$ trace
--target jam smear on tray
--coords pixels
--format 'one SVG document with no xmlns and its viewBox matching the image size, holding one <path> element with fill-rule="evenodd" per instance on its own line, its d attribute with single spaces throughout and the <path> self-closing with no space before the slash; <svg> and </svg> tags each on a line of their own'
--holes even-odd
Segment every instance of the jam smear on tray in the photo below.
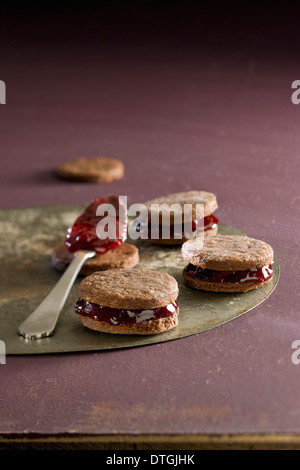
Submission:
<svg viewBox="0 0 300 470">
<path fill-rule="evenodd" d="M 189 264 L 185 269 L 186 272 L 193 277 L 205 282 L 220 283 L 233 283 L 252 282 L 257 283 L 265 281 L 269 279 L 273 276 L 273 263 L 266 266 L 254 269 L 233 272 L 229 271 L 221 271 L 205 269 Z"/>
<path fill-rule="evenodd" d="M 151 320 L 154 320 L 167 317 L 173 315 L 177 308 L 177 303 L 175 302 L 166 306 L 153 309 L 142 310 L 132 309 L 134 310 L 118 309 L 103 306 L 89 302 L 81 298 L 79 298 L 75 304 L 75 311 L 79 314 L 87 316 L 94 320 L 108 323 L 112 325 L 131 326 Z"/>
<path fill-rule="evenodd" d="M 127 234 L 127 211 L 125 206 L 121 202 L 117 196 L 109 196 L 95 199 L 92 202 L 76 220 L 72 227 L 68 231 L 65 241 L 65 243 L 69 251 L 73 253 L 78 250 L 89 250 L 94 251 L 98 254 L 102 254 L 121 245 L 126 240 Z M 112 239 L 108 238 L 102 239 L 99 238 L 96 231 L 98 223 L 105 218 L 111 224 L 115 224 L 116 231 L 116 238 Z M 97 208 L 102 204 L 111 204 L 115 210 L 116 217 L 113 217 L 108 214 L 101 216 L 96 215 Z"/>
</svg>

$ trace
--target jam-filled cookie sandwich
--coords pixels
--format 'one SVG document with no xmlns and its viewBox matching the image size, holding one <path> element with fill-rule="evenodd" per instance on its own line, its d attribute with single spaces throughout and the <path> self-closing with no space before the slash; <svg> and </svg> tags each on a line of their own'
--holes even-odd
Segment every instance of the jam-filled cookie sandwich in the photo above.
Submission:
<svg viewBox="0 0 300 470">
<path fill-rule="evenodd" d="M 57 269 L 61 271 L 65 270 L 74 258 L 74 253 L 79 250 L 90 250 L 95 251 L 96 255 L 92 258 L 86 260 L 81 269 L 80 275 L 88 275 L 94 272 L 109 269 L 128 269 L 134 267 L 139 261 L 139 255 L 138 248 L 131 244 L 125 242 L 127 235 L 127 215 L 126 208 L 121 205 L 117 196 L 107 196 L 100 198 L 94 199 L 77 218 L 72 227 L 69 228 L 64 243 L 60 244 L 53 249 L 51 260 L 52 265 Z M 113 237 L 109 237 L 99 238 L 97 231 L 97 226 L 105 217 L 97 215 L 97 210 L 103 204 L 106 208 L 109 204 L 114 210 L 114 215 L 110 221 L 115 229 Z"/>
<path fill-rule="evenodd" d="M 150 335 L 165 332 L 177 326 L 179 310 L 177 305 L 178 287 L 177 281 L 167 273 L 155 271 L 135 269 L 125 270 L 120 269 L 94 273 L 84 278 L 79 287 L 79 297 L 75 305 L 75 312 L 79 314 L 83 325 L 88 328 L 106 333 L 119 334 Z"/>
<path fill-rule="evenodd" d="M 200 240 L 195 239 L 185 242 L 182 247 L 182 256 L 189 263 L 183 271 L 183 276 L 186 284 L 193 288 L 207 291 L 224 292 L 246 292 L 264 286 L 272 280 L 273 274 L 273 250 L 271 246 L 263 241 L 245 236 L 229 235 L 218 235 L 212 238 L 205 239 L 204 243 Z"/>
<path fill-rule="evenodd" d="M 141 232 L 141 237 L 155 244 L 166 245 L 182 245 L 186 240 L 202 233 L 204 237 L 215 236 L 218 231 L 218 226 L 219 220 L 213 213 L 218 207 L 216 195 L 212 193 L 204 191 L 189 191 L 176 193 L 150 200 L 144 204 L 148 211 L 148 220 L 144 221 L 136 225 L 136 230 Z M 188 226 L 188 232 L 185 231 Z"/>
</svg>

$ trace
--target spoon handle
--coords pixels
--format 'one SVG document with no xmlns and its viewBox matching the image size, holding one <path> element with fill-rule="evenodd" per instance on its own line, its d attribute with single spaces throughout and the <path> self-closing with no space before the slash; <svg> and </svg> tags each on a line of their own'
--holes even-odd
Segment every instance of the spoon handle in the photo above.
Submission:
<svg viewBox="0 0 300 470">
<path fill-rule="evenodd" d="M 60 313 L 65 303 L 71 288 L 82 266 L 87 259 L 95 256 L 95 252 L 91 251 L 80 250 L 75 253 L 72 261 L 60 279 L 48 295 L 32 314 L 21 324 L 18 331 L 21 336 L 31 340 L 49 336 L 53 333 Z"/>
</svg>

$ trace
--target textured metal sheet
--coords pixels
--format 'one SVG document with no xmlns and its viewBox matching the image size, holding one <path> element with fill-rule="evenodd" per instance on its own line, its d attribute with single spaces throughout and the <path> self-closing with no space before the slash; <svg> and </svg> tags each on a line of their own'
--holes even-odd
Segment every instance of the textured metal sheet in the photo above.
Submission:
<svg viewBox="0 0 300 470">
<path fill-rule="evenodd" d="M 279 265 L 275 258 L 274 276 L 272 282 L 257 290 L 239 294 L 233 293 L 229 294 L 198 291 L 185 286 L 181 273 L 185 263 L 181 256 L 180 247 L 161 247 L 140 241 L 136 242 L 140 252 L 140 268 L 166 271 L 177 279 L 180 291 L 178 299 L 180 314 L 178 327 L 165 333 L 151 336 L 128 336 L 103 334 L 86 329 L 82 326 L 79 316 L 74 313 L 73 305 L 78 296 L 79 277 L 75 283 L 57 325 L 55 333 L 51 337 L 33 341 L 27 340 L 18 335 L 18 326 L 39 304 L 59 279 L 60 274 L 51 267 L 50 260 L 52 248 L 63 240 L 67 230 L 83 207 L 53 206 L 40 207 L 0 211 L 1 260 L 0 275 L 1 296 L 0 303 L 0 339 L 5 342 L 7 354 L 37 354 L 100 350 L 138 346 L 173 340 L 203 332 L 232 320 L 252 309 L 266 299 L 276 286 L 279 276 Z M 219 233 L 224 234 L 243 234 L 238 230 L 221 223 Z"/>
</svg>

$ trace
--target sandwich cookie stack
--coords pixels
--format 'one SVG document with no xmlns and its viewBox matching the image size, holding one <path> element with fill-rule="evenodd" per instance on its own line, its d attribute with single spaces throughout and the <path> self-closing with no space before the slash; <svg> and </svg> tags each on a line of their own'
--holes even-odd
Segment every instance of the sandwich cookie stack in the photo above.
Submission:
<svg viewBox="0 0 300 470">
<path fill-rule="evenodd" d="M 263 241 L 244 236 L 230 235 L 218 235 L 210 239 L 206 239 L 204 245 L 202 240 L 195 239 L 185 242 L 182 247 L 182 256 L 189 263 L 183 271 L 183 277 L 187 285 L 193 288 L 207 291 L 222 292 L 246 292 L 263 286 L 270 282 L 273 276 L 273 250 L 271 246 Z"/>
<path fill-rule="evenodd" d="M 155 244 L 166 245 L 181 245 L 188 239 L 192 238 L 201 232 L 206 237 L 217 235 L 219 219 L 213 213 L 218 207 L 217 200 L 215 194 L 204 191 L 189 191 L 176 193 L 150 200 L 144 204 L 148 211 L 148 220 L 144 221 L 137 226 L 137 231 L 141 232 L 143 238 Z M 188 235 L 186 232 L 186 224 L 188 221 L 190 229 Z M 187 206 L 190 210 L 187 214 Z M 165 226 L 169 222 L 168 227 Z"/>
<path fill-rule="evenodd" d="M 120 269 L 93 273 L 82 280 L 79 291 L 79 297 L 75 305 L 75 310 L 79 315 L 84 326 L 91 329 L 106 333 L 148 335 L 162 333 L 177 326 L 179 310 L 177 305 L 178 287 L 177 281 L 167 273 L 156 271 L 137 269 L 126 270 Z"/>
</svg>

